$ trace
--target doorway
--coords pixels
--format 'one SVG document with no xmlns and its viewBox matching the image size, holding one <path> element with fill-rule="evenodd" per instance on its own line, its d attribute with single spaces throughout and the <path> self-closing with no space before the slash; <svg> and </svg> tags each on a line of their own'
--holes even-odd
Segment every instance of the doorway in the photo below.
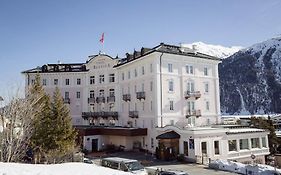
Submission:
<svg viewBox="0 0 281 175">
<path fill-rule="evenodd" d="M 98 151 L 98 139 L 92 139 L 92 151 L 94 152 Z"/>
</svg>

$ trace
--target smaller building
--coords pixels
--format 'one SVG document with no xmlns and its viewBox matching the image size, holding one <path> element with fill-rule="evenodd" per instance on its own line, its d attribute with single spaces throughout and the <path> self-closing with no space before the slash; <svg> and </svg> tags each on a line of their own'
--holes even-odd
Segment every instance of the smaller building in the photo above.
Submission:
<svg viewBox="0 0 281 175">
<path fill-rule="evenodd" d="M 158 148 L 166 150 L 172 154 L 170 155 L 184 154 L 187 160 L 194 162 L 206 164 L 211 160 L 219 159 L 236 161 L 244 163 L 251 163 L 252 161 L 251 155 L 255 155 L 255 162 L 263 164 L 265 163 L 265 155 L 269 154 L 268 140 L 267 136 L 269 133 L 262 129 L 243 127 L 239 126 L 221 125 L 217 125 L 219 126 L 207 127 L 181 128 L 176 126 L 167 126 L 163 128 L 158 128 L 158 135 L 157 139 L 162 148 Z"/>
</svg>

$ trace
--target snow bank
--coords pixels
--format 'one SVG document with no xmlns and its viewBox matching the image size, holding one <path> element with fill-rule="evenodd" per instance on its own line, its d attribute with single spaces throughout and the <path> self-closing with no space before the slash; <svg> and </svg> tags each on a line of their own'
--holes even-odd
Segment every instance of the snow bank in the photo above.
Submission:
<svg viewBox="0 0 281 175">
<path fill-rule="evenodd" d="M 276 172 L 274 168 L 274 167 L 266 165 L 256 164 L 258 165 L 247 165 L 237 162 L 222 160 L 215 160 L 209 164 L 209 168 L 222 170 L 225 171 L 233 172 L 241 174 L 250 174 L 269 175 L 274 175 L 277 173 L 281 174 L 281 170 L 280 169 L 276 169 Z"/>
<path fill-rule="evenodd" d="M 94 164 L 76 163 L 51 164 L 49 165 L 35 164 L 37 165 L 31 164 L 7 163 L 4 163 L 0 162 L 0 175 L 133 175 L 130 173 L 116 170 L 108 168 L 98 166 Z"/>
</svg>

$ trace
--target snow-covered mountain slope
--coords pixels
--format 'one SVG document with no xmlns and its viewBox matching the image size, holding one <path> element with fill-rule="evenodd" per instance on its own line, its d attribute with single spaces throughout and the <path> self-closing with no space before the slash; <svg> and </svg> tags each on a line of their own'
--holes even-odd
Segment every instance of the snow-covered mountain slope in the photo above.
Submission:
<svg viewBox="0 0 281 175">
<path fill-rule="evenodd" d="M 225 47 L 220 45 L 216 45 L 206 44 L 202 42 L 194 42 L 196 43 L 186 44 L 182 44 L 183 47 L 187 47 L 192 49 L 195 45 L 196 50 L 199 52 L 213 56 L 220 58 L 225 58 L 230 56 L 237 52 L 244 47 L 239 46 Z"/>
<path fill-rule="evenodd" d="M 281 37 L 276 37 L 241 50 L 228 58 L 223 60 L 219 67 L 220 84 L 221 104 L 222 113 L 235 114 L 258 114 L 281 113 L 281 41 Z"/>
</svg>

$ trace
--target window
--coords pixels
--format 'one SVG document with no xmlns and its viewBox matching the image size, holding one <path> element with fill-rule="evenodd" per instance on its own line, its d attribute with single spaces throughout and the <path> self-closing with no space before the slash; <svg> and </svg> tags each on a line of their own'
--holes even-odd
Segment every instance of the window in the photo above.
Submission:
<svg viewBox="0 0 281 175">
<path fill-rule="evenodd" d="M 69 79 L 65 79 L 65 85 L 69 85 Z"/>
<path fill-rule="evenodd" d="M 209 84 L 207 83 L 205 83 L 204 87 L 205 93 L 208 93 L 209 91 Z"/>
<path fill-rule="evenodd" d="M 150 91 L 153 91 L 153 82 L 151 80 L 150 85 Z"/>
<path fill-rule="evenodd" d="M 169 83 L 169 91 L 172 92 L 174 91 L 173 80 L 170 80 Z"/>
<path fill-rule="evenodd" d="M 142 67 L 142 75 L 146 74 L 145 73 L 145 69 L 143 65 Z"/>
<path fill-rule="evenodd" d="M 262 147 L 265 147 L 266 149 L 267 146 L 266 142 L 266 138 L 264 137 L 262 137 Z"/>
<path fill-rule="evenodd" d="M 173 72 L 173 68 L 171 63 L 168 63 L 168 72 Z"/>
<path fill-rule="evenodd" d="M 208 68 L 206 67 L 204 67 L 204 75 L 207 76 L 208 76 Z"/>
<path fill-rule="evenodd" d="M 186 65 L 186 73 L 189 74 L 193 74 L 194 73 L 193 66 L 191 65 Z"/>
<path fill-rule="evenodd" d="M 248 139 L 240 139 L 239 143 L 240 141 L 240 150 L 245 149 L 249 149 L 249 146 Z"/>
<path fill-rule="evenodd" d="M 206 110 L 209 111 L 210 110 L 210 106 L 209 101 L 206 101 Z"/>
<path fill-rule="evenodd" d="M 260 148 L 259 138 L 251 138 L 251 147 L 254 148 Z"/>
<path fill-rule="evenodd" d="M 207 143 L 205 142 L 201 142 L 202 155 L 203 154 L 207 154 Z"/>
<path fill-rule="evenodd" d="M 219 141 L 214 141 L 214 146 L 215 154 L 220 154 L 219 151 Z"/>
<path fill-rule="evenodd" d="M 170 109 L 170 110 L 174 110 L 174 102 L 173 101 L 169 101 Z"/>
<path fill-rule="evenodd" d="M 58 85 L 58 79 L 54 79 L 54 85 Z"/>
<path fill-rule="evenodd" d="M 77 78 L 77 85 L 81 85 L 81 79 L 79 78 Z"/>
<path fill-rule="evenodd" d="M 188 143 L 189 142 L 185 141 L 183 142 L 184 154 L 184 155 L 188 156 Z"/>
<path fill-rule="evenodd" d="M 122 75 L 122 80 L 124 80 L 125 76 L 123 72 Z"/>
<path fill-rule="evenodd" d="M 194 86 L 194 82 L 188 82 L 187 85 L 187 91 L 192 92 L 196 91 L 195 90 Z"/>
<path fill-rule="evenodd" d="M 94 98 L 95 96 L 94 91 L 92 89 L 90 92 L 90 98 Z"/>
<path fill-rule="evenodd" d="M 32 79 L 31 82 L 32 85 L 36 84 L 35 83 L 35 79 Z"/>
<path fill-rule="evenodd" d="M 137 77 L 137 69 L 134 70 L 135 77 Z"/>
<path fill-rule="evenodd" d="M 104 83 L 104 75 L 99 75 L 99 82 L 100 84 Z"/>
<path fill-rule="evenodd" d="M 95 76 L 90 76 L 90 84 L 95 84 Z"/>
<path fill-rule="evenodd" d="M 193 101 L 188 101 L 187 104 L 187 110 L 190 111 L 194 111 L 195 109 L 195 102 Z"/>
<path fill-rule="evenodd" d="M 114 97 L 115 95 L 115 90 L 113 89 L 109 89 L 109 95 L 110 97 Z"/>
<path fill-rule="evenodd" d="M 76 98 L 79 99 L 80 99 L 81 94 L 79 93 L 81 92 L 76 92 Z"/>
<path fill-rule="evenodd" d="M 99 93 L 99 97 L 104 97 L 104 90 L 100 90 Z"/>
<path fill-rule="evenodd" d="M 110 84 L 111 82 L 115 82 L 115 75 L 113 74 L 109 74 L 109 80 Z"/>
<path fill-rule="evenodd" d="M 152 74 L 153 70 L 153 66 L 154 65 L 150 64 L 150 71 Z"/>
<path fill-rule="evenodd" d="M 237 151 L 237 144 L 236 140 L 228 140 L 229 151 Z"/>
<path fill-rule="evenodd" d="M 45 79 L 43 79 L 43 86 L 46 86 L 47 84 L 47 80 Z"/>
<path fill-rule="evenodd" d="M 68 99 L 69 97 L 69 92 L 65 92 L 65 98 Z"/>
<path fill-rule="evenodd" d="M 154 140 L 155 139 L 151 138 L 151 148 L 154 148 Z"/>
<path fill-rule="evenodd" d="M 131 76 L 130 75 L 130 71 L 128 71 L 128 78 L 129 80 Z"/>
</svg>

